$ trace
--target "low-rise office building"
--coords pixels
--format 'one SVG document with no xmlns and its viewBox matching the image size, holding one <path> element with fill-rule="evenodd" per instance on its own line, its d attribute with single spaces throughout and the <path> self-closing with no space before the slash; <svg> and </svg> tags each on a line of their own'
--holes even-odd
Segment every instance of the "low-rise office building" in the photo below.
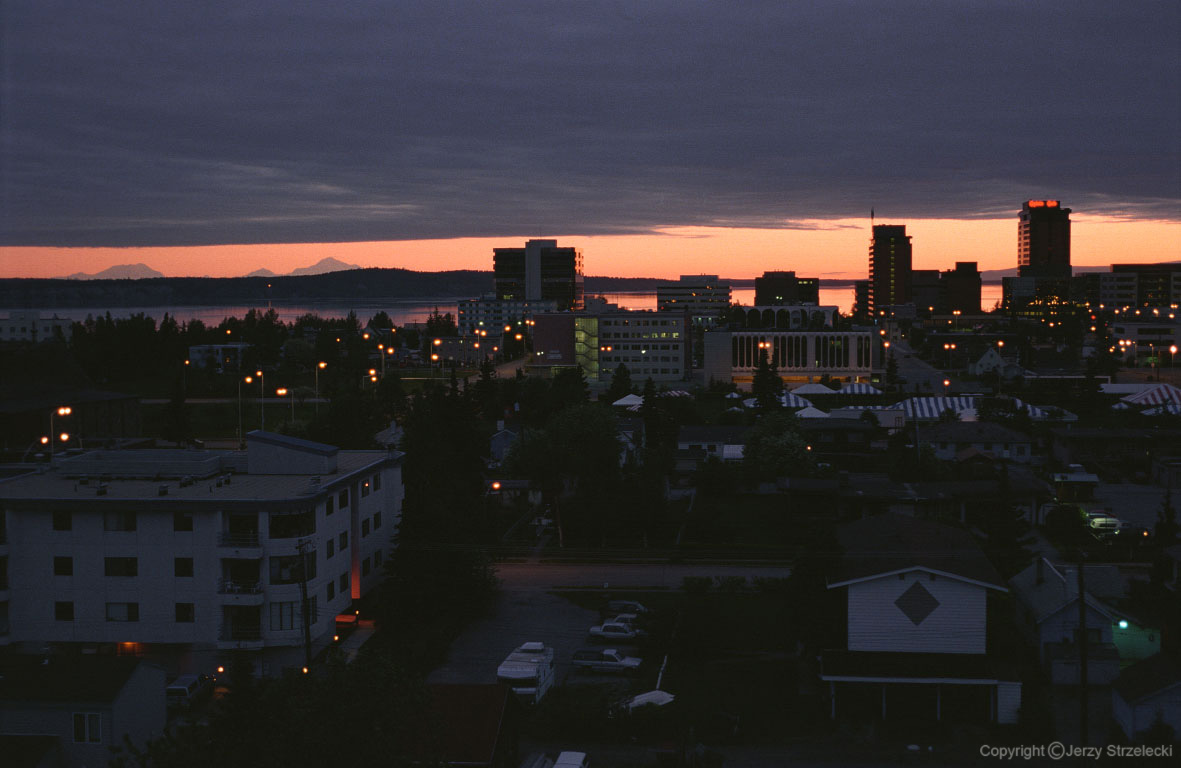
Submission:
<svg viewBox="0 0 1181 768">
<path fill-rule="evenodd" d="M 144 450 L 91 452 L 0 482 L 0 643 L 25 651 L 59 650 L 121 653 L 145 656 L 173 672 L 210 672 L 232 651 L 251 652 L 264 675 L 304 663 L 306 619 L 313 653 L 333 641 L 334 618 L 379 583 L 402 504 L 401 453 L 348 450 L 256 430 L 248 435 L 246 451 Z"/>
<path fill-rule="evenodd" d="M 790 332 L 775 330 L 715 330 L 705 334 L 704 380 L 750 384 L 760 360 L 765 353 L 785 382 L 818 380 L 825 376 L 838 381 L 868 381 L 881 374 L 883 363 L 881 336 L 869 330 L 845 331 L 812 331 Z"/>
</svg>

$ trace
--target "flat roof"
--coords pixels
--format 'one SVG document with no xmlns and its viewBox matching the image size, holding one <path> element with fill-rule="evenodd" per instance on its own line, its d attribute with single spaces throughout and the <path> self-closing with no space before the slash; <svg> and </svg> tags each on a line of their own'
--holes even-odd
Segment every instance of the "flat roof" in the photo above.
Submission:
<svg viewBox="0 0 1181 768">
<path fill-rule="evenodd" d="M 100 502 L 137 501 L 164 503 L 217 503 L 298 500 L 311 498 L 355 474 L 391 459 L 401 460 L 403 452 L 369 451 L 340 451 L 337 456 L 337 471 L 331 474 L 313 473 L 290 475 L 235 473 L 229 475 L 230 482 L 218 486 L 216 476 L 196 481 L 182 488 L 179 480 L 133 479 L 112 479 L 106 482 L 106 493 L 100 497 L 97 492 L 99 479 L 92 475 L 84 486 L 76 477 L 68 476 L 56 468 L 51 470 L 22 475 L 0 482 L 0 499 L 15 500 Z M 320 478 L 320 491 L 308 493 L 311 478 Z M 167 494 L 162 496 L 158 493 L 161 486 L 167 486 Z"/>
</svg>

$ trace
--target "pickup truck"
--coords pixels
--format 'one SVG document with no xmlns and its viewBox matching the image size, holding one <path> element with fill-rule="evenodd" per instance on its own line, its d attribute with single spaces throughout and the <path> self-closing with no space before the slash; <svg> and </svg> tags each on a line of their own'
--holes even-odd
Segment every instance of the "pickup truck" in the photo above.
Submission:
<svg viewBox="0 0 1181 768">
<path fill-rule="evenodd" d="M 588 634 L 591 640 L 608 642 L 621 640 L 626 641 L 635 641 L 647 638 L 645 631 L 631 627 L 627 624 L 619 622 L 604 622 L 603 624 L 594 626 L 589 629 Z"/>
<path fill-rule="evenodd" d="M 615 672 L 628 673 L 637 672 L 642 663 L 642 659 L 635 657 L 626 656 L 614 649 L 599 650 L 595 649 L 584 649 L 574 652 L 572 664 L 576 668 L 599 672 Z"/>
</svg>

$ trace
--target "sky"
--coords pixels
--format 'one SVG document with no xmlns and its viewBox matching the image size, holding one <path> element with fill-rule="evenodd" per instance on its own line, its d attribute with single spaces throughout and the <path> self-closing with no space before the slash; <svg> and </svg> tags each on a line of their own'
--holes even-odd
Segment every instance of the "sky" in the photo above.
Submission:
<svg viewBox="0 0 1181 768">
<path fill-rule="evenodd" d="M 354 264 L 422 269 L 491 268 L 491 248 L 545 235 L 583 248 L 588 274 L 669 276 L 700 271 L 744 278 L 775 268 L 833 277 L 865 274 L 870 208 L 880 223 L 907 223 L 919 268 L 950 268 L 955 260 L 976 260 L 983 270 L 1015 266 L 1017 212 L 1023 199 L 1058 199 L 1074 210 L 1074 263 L 1181 260 L 1181 4 L 1174 2 L 932 2 L 836 0 L 816 4 L 706 0 L 329 2 L 96 3 L 79 0 L 5 0 L 0 15 L 0 276 L 55 276 L 141 261 L 169 275 L 235 275 L 263 267 L 283 273 L 330 255 Z"/>
</svg>

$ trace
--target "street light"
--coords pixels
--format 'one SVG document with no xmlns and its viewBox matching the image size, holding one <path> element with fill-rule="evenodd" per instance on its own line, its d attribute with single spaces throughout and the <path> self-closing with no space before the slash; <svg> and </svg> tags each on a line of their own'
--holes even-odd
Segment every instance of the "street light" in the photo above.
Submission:
<svg viewBox="0 0 1181 768">
<path fill-rule="evenodd" d="M 315 411 L 318 415 L 318 402 L 319 398 L 318 391 L 318 377 L 319 371 L 327 367 L 327 363 L 323 361 L 320 361 L 314 370 L 315 388 Z"/>
<path fill-rule="evenodd" d="M 265 431 L 265 388 L 264 373 L 261 369 L 256 371 L 256 376 L 258 377 L 260 384 L 260 431 Z"/>
<path fill-rule="evenodd" d="M 288 396 L 289 392 L 288 388 L 278 388 L 276 391 L 276 395 L 280 397 Z M 291 393 L 290 401 L 291 405 L 291 422 L 294 423 L 294 395 L 292 390 Z"/>
<path fill-rule="evenodd" d="M 54 433 L 53 419 L 55 414 L 61 417 L 69 416 L 72 412 L 72 408 L 68 406 L 61 406 L 50 412 L 49 419 L 49 434 L 51 437 Z M 50 446 L 50 459 L 51 465 L 53 458 L 53 444 L 52 440 L 43 440 L 43 443 L 48 442 Z M 63 433 L 62 442 L 68 441 L 68 433 Z"/>
<path fill-rule="evenodd" d="M 249 375 L 244 378 L 239 378 L 238 383 L 238 434 L 239 444 L 241 444 L 243 437 L 242 406 L 242 391 L 241 387 L 243 383 L 249 384 L 253 382 L 253 378 Z"/>
</svg>

